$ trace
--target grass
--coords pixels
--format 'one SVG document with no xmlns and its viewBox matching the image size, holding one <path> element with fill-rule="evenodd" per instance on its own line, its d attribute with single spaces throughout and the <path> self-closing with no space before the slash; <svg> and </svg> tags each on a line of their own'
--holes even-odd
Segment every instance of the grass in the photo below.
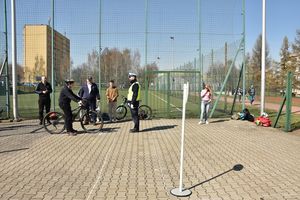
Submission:
<svg viewBox="0 0 300 200">
<path fill-rule="evenodd" d="M 152 109 L 154 118 L 182 118 L 182 92 L 174 92 L 170 98 L 170 105 L 168 108 L 167 100 L 168 98 L 166 94 L 161 92 L 149 91 L 148 94 L 148 104 Z M 28 94 L 18 94 L 18 101 L 19 115 L 23 118 L 27 119 L 38 118 L 38 95 L 32 93 Z M 186 118 L 199 118 L 200 112 L 200 104 L 197 93 L 191 93 L 189 97 L 186 109 Z M 224 111 L 224 102 L 220 102 L 215 111 L 213 118 L 225 118 L 230 117 L 231 103 L 227 103 L 227 112 Z M 292 114 L 291 119 L 292 129 L 300 129 L 300 115 Z M 101 112 L 108 112 L 106 99 L 105 94 L 105 88 L 101 92 Z M 260 112 L 259 108 L 253 106 L 248 108 L 252 114 L 256 117 L 258 117 Z M 274 123 L 277 113 L 277 111 L 271 110 L 266 110 L 272 122 Z M 284 128 L 285 124 L 285 112 L 280 117 L 278 124 L 278 128 Z M 55 100 L 56 110 L 60 110 L 58 105 L 58 101 L 60 89 L 55 90 Z M 119 90 L 119 94 L 118 105 L 121 104 L 122 99 L 120 95 L 127 96 L 127 90 Z M 243 111 L 242 110 L 241 104 L 237 103 L 235 107 L 234 113 Z M 139 105 L 145 104 L 144 91 L 142 91 L 142 101 Z M 72 101 L 72 108 L 78 107 L 76 103 Z M 77 93 L 80 87 L 76 87 L 73 91 Z M 130 113 L 128 113 L 126 117 L 130 117 Z M 11 99 L 11 104 L 12 106 L 12 97 Z M 12 111 L 11 114 L 12 117 Z"/>
</svg>

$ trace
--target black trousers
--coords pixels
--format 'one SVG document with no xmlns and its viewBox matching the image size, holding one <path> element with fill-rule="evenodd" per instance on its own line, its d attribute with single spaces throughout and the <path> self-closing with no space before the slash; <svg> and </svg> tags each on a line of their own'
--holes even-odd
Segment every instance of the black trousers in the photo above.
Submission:
<svg viewBox="0 0 300 200">
<path fill-rule="evenodd" d="M 134 128 L 135 130 L 139 130 L 139 119 L 138 112 L 139 102 L 138 102 L 134 105 L 134 109 L 132 109 L 130 108 L 132 119 L 134 123 Z"/>
<path fill-rule="evenodd" d="M 70 132 L 74 130 L 72 125 L 73 119 L 72 121 L 73 116 L 72 113 L 71 106 L 66 104 L 60 104 L 60 108 L 63 110 L 65 118 L 65 127 L 68 133 L 69 132 Z"/>
<path fill-rule="evenodd" d="M 38 105 L 39 103 L 39 118 L 41 122 L 43 119 L 43 113 L 45 107 L 46 113 L 50 112 L 51 101 L 50 98 L 39 98 Z"/>
<path fill-rule="evenodd" d="M 91 100 L 85 99 L 86 101 L 86 106 L 87 112 L 91 111 L 95 111 L 97 106 L 96 105 L 96 99 Z M 92 119 L 92 121 L 96 122 L 96 116 L 92 115 L 90 115 Z"/>
</svg>

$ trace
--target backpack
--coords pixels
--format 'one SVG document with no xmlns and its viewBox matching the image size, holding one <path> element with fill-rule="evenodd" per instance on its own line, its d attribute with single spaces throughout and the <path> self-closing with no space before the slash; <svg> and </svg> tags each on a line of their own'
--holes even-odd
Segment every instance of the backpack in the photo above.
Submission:
<svg viewBox="0 0 300 200">
<path fill-rule="evenodd" d="M 258 127 L 260 125 L 266 127 L 270 127 L 271 125 L 271 120 L 267 117 L 259 116 L 261 117 L 258 117 L 255 121 L 255 123 Z"/>
<path fill-rule="evenodd" d="M 241 114 L 241 118 L 242 120 L 246 120 L 252 122 L 254 122 L 254 117 L 246 107 Z"/>
<path fill-rule="evenodd" d="M 107 113 L 102 113 L 101 118 L 102 116 L 103 121 L 109 121 L 110 119 L 109 114 Z"/>
</svg>

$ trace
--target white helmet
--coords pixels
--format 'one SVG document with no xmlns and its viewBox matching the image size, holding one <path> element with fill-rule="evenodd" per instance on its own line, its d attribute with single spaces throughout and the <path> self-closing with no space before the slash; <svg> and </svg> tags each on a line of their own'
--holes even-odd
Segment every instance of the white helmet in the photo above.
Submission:
<svg viewBox="0 0 300 200">
<path fill-rule="evenodd" d="M 137 74 L 130 72 L 129 71 L 128 77 L 133 77 L 131 76 L 137 77 Z"/>
</svg>

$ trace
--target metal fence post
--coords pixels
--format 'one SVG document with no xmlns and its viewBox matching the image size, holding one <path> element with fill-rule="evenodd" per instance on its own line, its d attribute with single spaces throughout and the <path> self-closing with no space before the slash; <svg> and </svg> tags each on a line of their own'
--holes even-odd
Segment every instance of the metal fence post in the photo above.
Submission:
<svg viewBox="0 0 300 200">
<path fill-rule="evenodd" d="M 10 95 L 9 78 L 8 60 L 8 37 L 7 20 L 7 5 L 6 0 L 4 0 L 4 7 L 5 27 L 4 26 L 5 30 L 5 60 L 6 58 L 5 66 L 4 66 L 6 70 L 6 98 L 7 118 L 10 118 Z"/>
<path fill-rule="evenodd" d="M 170 117 L 170 72 L 167 72 L 167 112 Z"/>
<path fill-rule="evenodd" d="M 52 52 L 51 59 L 51 64 L 52 62 L 51 66 L 52 70 L 51 68 L 51 82 L 53 91 L 52 92 L 52 99 L 53 111 L 55 111 L 55 83 L 56 85 L 54 78 L 55 78 L 54 73 L 55 68 L 54 65 L 55 58 L 54 57 L 55 53 L 54 52 L 54 11 L 55 7 L 53 6 L 55 6 L 54 1 L 56 0 L 52 0 L 52 21 L 51 38 L 51 54 Z"/>
<path fill-rule="evenodd" d="M 292 96 L 292 72 L 289 71 L 288 73 L 287 80 L 286 97 L 286 116 L 285 131 L 287 132 L 291 131 L 291 112 Z"/>
</svg>

